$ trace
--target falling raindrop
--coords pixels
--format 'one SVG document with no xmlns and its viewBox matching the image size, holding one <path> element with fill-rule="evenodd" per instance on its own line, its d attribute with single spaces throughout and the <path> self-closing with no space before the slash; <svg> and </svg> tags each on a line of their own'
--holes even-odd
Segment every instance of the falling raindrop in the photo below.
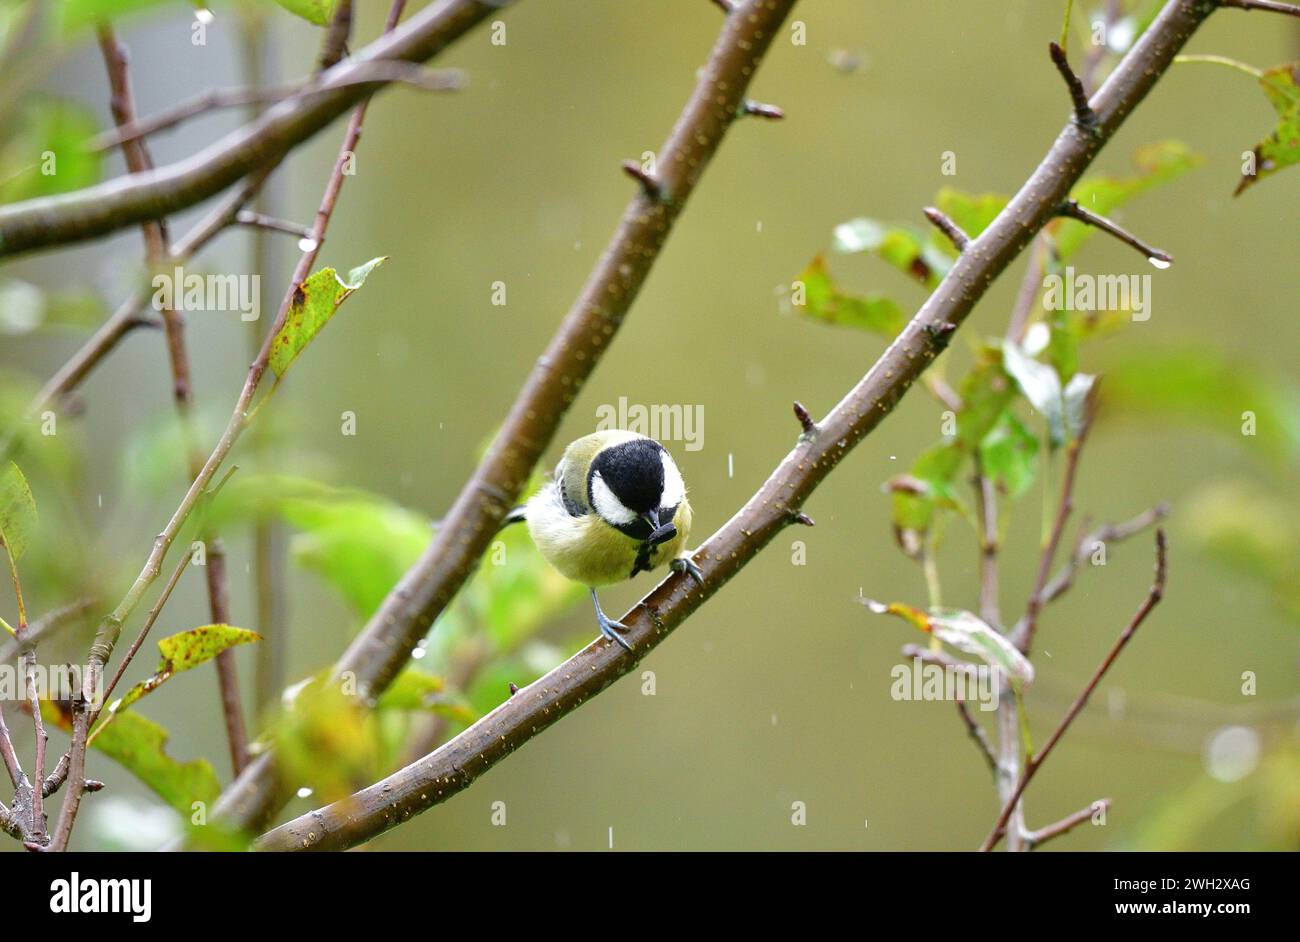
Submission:
<svg viewBox="0 0 1300 942">
<path fill-rule="evenodd" d="M 309 237 L 304 237 L 299 240 L 298 244 L 299 250 L 305 253 L 314 251 L 317 247 L 318 243 L 316 240 Z"/>
<path fill-rule="evenodd" d="M 1172 264 L 1172 260 L 1162 259 L 1151 255 L 1148 259 L 1152 265 L 1158 269 L 1164 270 L 1170 268 Z"/>
<path fill-rule="evenodd" d="M 411 654 L 412 659 L 419 660 L 425 658 L 427 651 L 422 647 L 416 647 Z"/>
<path fill-rule="evenodd" d="M 303 799 L 311 797 L 314 791 L 309 787 L 300 787 L 296 793 L 298 798 Z"/>
</svg>

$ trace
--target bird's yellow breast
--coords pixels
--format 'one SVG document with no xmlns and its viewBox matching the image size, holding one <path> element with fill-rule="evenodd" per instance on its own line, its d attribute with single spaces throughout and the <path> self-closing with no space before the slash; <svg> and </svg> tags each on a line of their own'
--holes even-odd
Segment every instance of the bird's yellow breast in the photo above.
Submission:
<svg viewBox="0 0 1300 942">
<path fill-rule="evenodd" d="M 527 520 L 532 539 L 547 560 L 562 574 L 574 581 L 590 586 L 606 585 L 630 579 L 642 543 L 628 536 L 611 526 L 594 513 L 578 517 L 568 516 L 561 524 L 541 514 L 534 514 L 531 504 Z M 688 501 L 683 498 L 672 520 L 678 532 L 674 538 L 654 548 L 649 555 L 649 569 L 657 568 L 679 555 L 686 544 L 693 515 Z"/>
</svg>

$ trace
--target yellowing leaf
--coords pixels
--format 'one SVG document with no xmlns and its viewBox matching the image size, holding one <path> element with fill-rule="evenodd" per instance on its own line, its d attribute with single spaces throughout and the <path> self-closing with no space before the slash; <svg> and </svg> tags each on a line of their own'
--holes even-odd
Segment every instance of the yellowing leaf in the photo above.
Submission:
<svg viewBox="0 0 1300 942">
<path fill-rule="evenodd" d="M 906 316 L 898 304 L 891 299 L 878 295 L 853 296 L 843 292 L 833 281 L 822 257 L 818 255 L 798 277 L 804 288 L 804 303 L 796 306 L 801 314 L 823 322 L 866 330 L 893 339 L 906 323 Z"/>
<path fill-rule="evenodd" d="M 306 278 L 296 291 L 284 324 L 276 334 L 271 348 L 270 365 L 277 377 L 282 377 L 294 360 L 329 321 L 343 301 L 362 285 L 370 272 L 385 261 L 387 257 L 378 257 L 354 269 L 344 279 L 332 268 L 321 269 Z"/>
<path fill-rule="evenodd" d="M 950 609 L 932 609 L 928 613 L 902 603 L 882 603 L 864 599 L 864 603 L 873 613 L 895 615 L 932 634 L 943 642 L 965 653 L 975 655 L 991 666 L 1007 673 L 1011 678 L 1029 685 L 1034 679 L 1033 665 L 1006 637 L 969 611 Z"/>
<path fill-rule="evenodd" d="M 1260 84 L 1278 116 L 1278 123 L 1272 134 L 1254 148 L 1255 174 L 1243 174 L 1234 194 L 1238 195 L 1261 178 L 1272 174 L 1285 167 L 1300 163 L 1300 61 L 1280 65 L 1265 71 L 1259 79 Z"/>
<path fill-rule="evenodd" d="M 232 647 L 261 640 L 257 633 L 244 629 L 222 624 L 213 624 L 181 632 L 158 641 L 161 659 L 155 674 L 133 686 L 120 700 L 109 707 L 109 714 L 91 737 L 99 734 L 114 717 L 143 697 L 152 692 L 176 674 L 187 671 L 208 661 Z"/>
</svg>

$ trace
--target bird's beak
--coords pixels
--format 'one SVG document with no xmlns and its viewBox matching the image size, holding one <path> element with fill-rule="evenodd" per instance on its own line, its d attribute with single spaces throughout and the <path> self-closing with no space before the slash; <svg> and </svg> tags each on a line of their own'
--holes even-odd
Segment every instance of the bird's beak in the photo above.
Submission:
<svg viewBox="0 0 1300 942">
<path fill-rule="evenodd" d="M 646 541 L 650 547 L 657 546 L 674 538 L 677 534 L 676 526 L 670 521 L 661 525 L 659 511 L 656 509 L 641 515 L 641 519 L 647 523 L 651 531 Z"/>
</svg>

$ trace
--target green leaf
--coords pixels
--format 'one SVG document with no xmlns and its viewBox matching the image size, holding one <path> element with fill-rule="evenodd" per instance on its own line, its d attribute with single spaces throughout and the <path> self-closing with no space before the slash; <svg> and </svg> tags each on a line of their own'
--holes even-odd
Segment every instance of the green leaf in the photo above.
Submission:
<svg viewBox="0 0 1300 942">
<path fill-rule="evenodd" d="M 1036 411 L 1043 415 L 1047 420 L 1051 445 L 1055 448 L 1063 444 L 1066 439 L 1063 392 L 1059 377 L 1053 368 L 1030 357 L 1021 346 L 1009 339 L 1003 341 L 1003 365 L 1009 375 L 1015 380 L 1021 391 Z"/>
<path fill-rule="evenodd" d="M 58 0 L 58 16 L 57 21 L 60 29 L 65 33 L 103 22 L 115 20 L 127 15 L 138 13 L 153 7 L 162 6 L 165 2 L 174 8 L 176 5 L 174 0 Z"/>
<path fill-rule="evenodd" d="M 907 621 L 924 632 L 931 633 L 941 641 L 965 653 L 977 656 L 988 664 L 1005 672 L 1013 679 L 1025 684 L 1033 683 L 1034 671 L 1032 664 L 1007 638 L 969 611 L 952 609 L 933 609 L 928 612 L 900 603 L 882 603 L 867 599 L 863 602 L 873 613 L 894 615 Z"/>
<path fill-rule="evenodd" d="M 893 527 L 896 540 L 901 549 L 910 556 L 916 556 L 922 547 L 924 537 L 930 528 L 937 509 L 954 509 L 959 506 L 950 486 L 965 458 L 965 451 L 955 442 L 941 442 L 923 451 L 914 462 L 908 474 L 893 477 L 886 484 L 886 488 L 891 494 Z"/>
<path fill-rule="evenodd" d="M 1171 181 L 1203 162 L 1203 158 L 1189 150 L 1184 143 L 1174 140 L 1165 140 L 1141 147 L 1135 152 L 1134 161 L 1137 173 L 1128 177 L 1090 176 L 1080 181 L 1071 191 L 1071 196 L 1083 208 L 1104 216 L 1152 187 Z M 1062 260 L 1069 259 L 1097 230 L 1093 227 L 1074 219 L 1061 219 L 1055 223 L 1054 234 L 1057 255 Z"/>
<path fill-rule="evenodd" d="M 327 802 L 343 798 L 377 779 L 381 769 L 382 740 L 378 733 L 379 715 L 362 708 L 361 704 L 342 690 L 339 681 L 316 678 L 298 688 L 285 712 L 276 717 L 270 729 L 281 777 L 294 790 L 307 786 L 317 793 L 313 800 Z"/>
<path fill-rule="evenodd" d="M 385 261 L 387 257 L 377 257 L 351 271 L 346 278 L 340 278 L 333 268 L 322 269 L 309 276 L 299 287 L 296 292 L 284 324 L 276 334 L 271 348 L 270 365 L 277 377 L 281 378 L 300 353 L 330 320 L 342 302 L 363 285 L 370 272 Z"/>
<path fill-rule="evenodd" d="M 1008 198 L 1000 194 L 987 193 L 978 195 L 972 195 L 946 186 L 938 192 L 936 199 L 936 206 L 973 239 L 983 232 L 1007 204 Z M 938 235 L 931 237 L 937 239 L 942 238 L 941 245 L 951 246 L 945 237 Z"/>
<path fill-rule="evenodd" d="M 0 201 L 4 203 L 53 195 L 86 187 L 100 180 L 101 156 L 86 149 L 85 142 L 99 130 L 98 124 L 90 112 L 79 104 L 52 98 L 42 98 L 31 101 L 18 117 L 15 130 L 0 147 Z"/>
<path fill-rule="evenodd" d="M 892 339 L 905 325 L 907 318 L 900 306 L 891 299 L 878 295 L 855 296 L 844 293 L 833 281 L 822 257 L 818 255 L 797 279 L 804 285 L 804 304 L 798 307 L 804 315 L 827 323 L 861 329 Z"/>
<path fill-rule="evenodd" d="M 202 759 L 180 762 L 167 754 L 166 748 L 170 735 L 163 727 L 135 712 L 130 712 L 116 718 L 112 723 L 98 730 L 93 742 L 93 748 L 119 763 L 171 806 L 187 818 L 193 814 L 193 802 L 213 803 L 220 792 L 220 784 L 211 765 Z M 70 716 L 49 701 L 42 701 L 42 714 L 48 722 L 59 726 L 66 731 L 71 729 Z"/>
<path fill-rule="evenodd" d="M 1002 491 L 1013 500 L 1025 493 L 1033 483 L 1037 469 L 1039 441 L 1025 427 L 1010 410 L 1004 410 L 997 423 L 985 437 L 980 446 L 981 462 L 986 476 Z"/>
<path fill-rule="evenodd" d="M 1171 349 L 1162 346 L 1131 349 L 1108 365 L 1100 393 L 1100 404 L 1108 414 L 1124 418 L 1138 417 L 1172 419 L 1214 431 L 1241 446 L 1246 453 L 1265 456 L 1281 464 L 1294 463 L 1300 456 L 1300 388 L 1287 378 L 1267 376 L 1249 362 L 1239 362 L 1213 349 L 1190 347 Z"/>
<path fill-rule="evenodd" d="M 875 255 L 932 290 L 952 266 L 952 259 L 926 240 L 925 236 L 913 229 L 896 226 L 888 226 L 874 219 L 858 218 L 837 226 L 834 231 L 834 247 L 836 251 L 847 254 L 868 253 Z"/>
<path fill-rule="evenodd" d="M 36 504 L 24 475 L 15 463 L 9 462 L 0 472 L 0 545 L 4 546 L 14 563 L 23 555 L 37 524 Z"/>
<path fill-rule="evenodd" d="M 990 431 L 1014 396 L 1015 387 L 1001 365 L 1001 355 L 996 348 L 984 347 L 979 351 L 977 362 L 960 384 L 961 409 L 956 415 L 956 436 L 928 448 L 917 458 L 907 474 L 898 476 L 885 483 L 892 496 L 893 528 L 896 542 L 907 555 L 916 557 L 933 522 L 937 510 L 955 510 L 964 515 L 966 510 L 953 491 L 953 484 L 966 460 Z"/>
<path fill-rule="evenodd" d="M 120 700 L 109 707 L 109 715 L 91 736 L 97 736 L 115 716 L 119 715 L 134 703 L 155 690 L 172 677 L 207 662 L 232 647 L 261 640 L 260 635 L 249 630 L 222 624 L 212 624 L 178 633 L 162 639 L 158 643 L 161 659 L 154 675 L 134 685 Z"/>
<path fill-rule="evenodd" d="M 325 26 L 331 22 L 338 4 L 338 0 L 275 0 L 279 5 L 290 12 L 318 26 Z"/>
<path fill-rule="evenodd" d="M 1278 116 L 1278 123 L 1272 134 L 1254 147 L 1255 175 L 1244 174 L 1233 194 L 1238 195 L 1259 180 L 1289 166 L 1300 163 L 1300 61 L 1276 66 L 1265 71 L 1258 81 Z"/>
<path fill-rule="evenodd" d="M 364 618 L 372 614 L 403 574 L 419 557 L 433 537 L 433 525 L 425 516 L 362 490 L 341 488 L 291 475 L 257 475 L 233 478 L 212 507 L 210 518 L 214 526 L 222 527 L 251 518 L 277 518 L 297 529 L 289 548 L 295 562 L 323 578 Z"/>
</svg>

